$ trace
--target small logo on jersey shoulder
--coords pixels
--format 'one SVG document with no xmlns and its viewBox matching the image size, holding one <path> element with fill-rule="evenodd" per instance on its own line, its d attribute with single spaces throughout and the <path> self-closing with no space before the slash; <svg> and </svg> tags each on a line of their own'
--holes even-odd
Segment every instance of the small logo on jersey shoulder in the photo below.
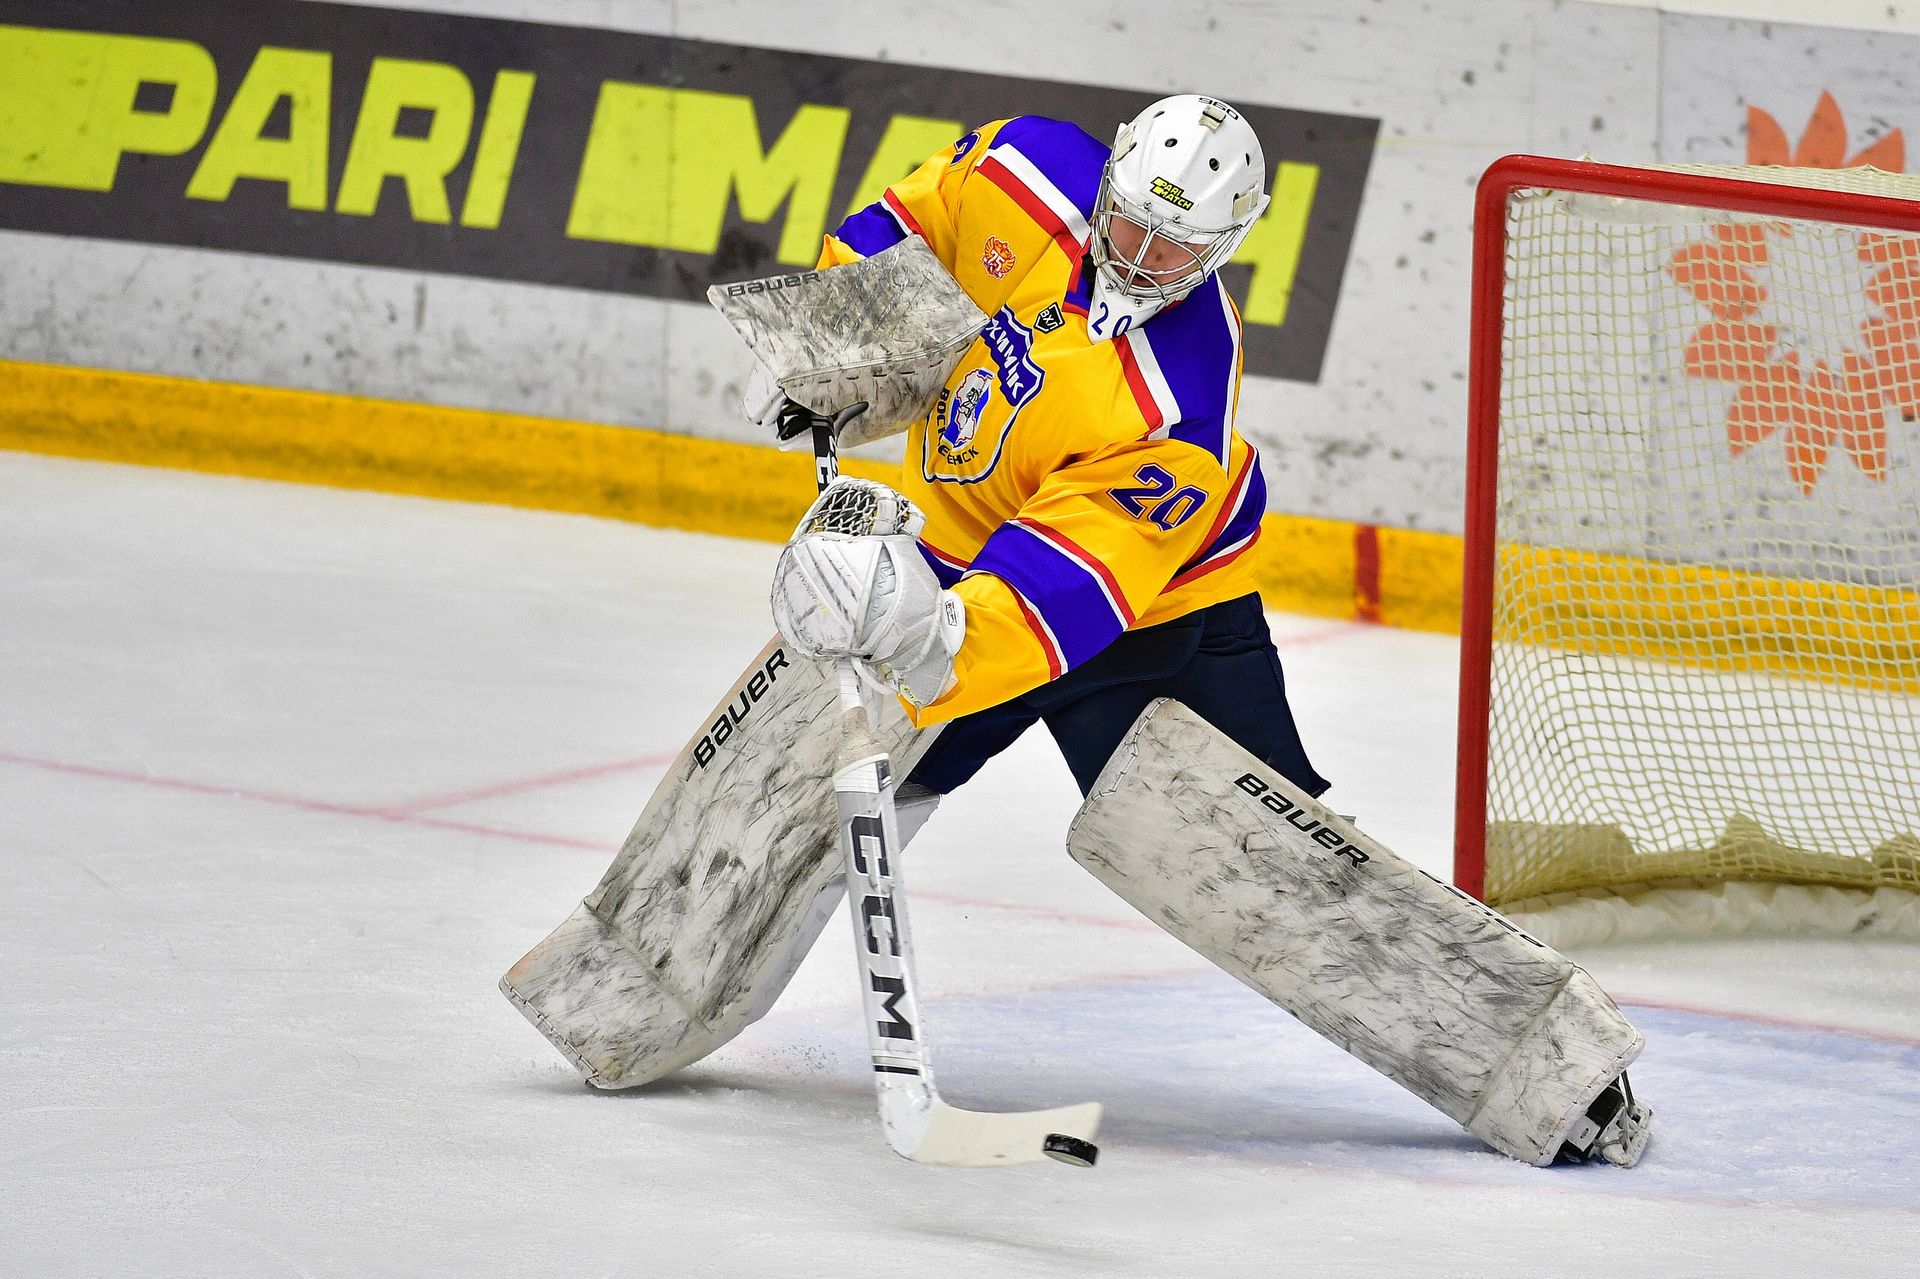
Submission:
<svg viewBox="0 0 1920 1279">
<path fill-rule="evenodd" d="M 1155 177 L 1150 184 L 1151 193 L 1184 210 L 1191 210 L 1194 206 L 1193 201 L 1186 197 L 1183 188 L 1163 177 Z"/>
<path fill-rule="evenodd" d="M 1064 318 L 1060 305 L 1056 303 L 1049 306 L 1040 312 L 1036 318 L 1034 326 L 1039 333 L 1051 333 L 1064 326 Z"/>
<path fill-rule="evenodd" d="M 942 461 L 953 466 L 963 466 L 975 460 L 979 454 L 974 439 L 979 430 L 981 414 L 991 394 L 994 380 L 992 372 L 984 368 L 976 368 L 969 371 L 957 385 L 943 389 L 936 407 L 936 419 L 940 425 L 936 447 Z"/>
<path fill-rule="evenodd" d="M 989 236 L 985 242 L 982 257 L 983 266 L 994 279 L 1003 279 L 1016 263 L 1016 258 L 1010 244 L 996 236 Z"/>
</svg>

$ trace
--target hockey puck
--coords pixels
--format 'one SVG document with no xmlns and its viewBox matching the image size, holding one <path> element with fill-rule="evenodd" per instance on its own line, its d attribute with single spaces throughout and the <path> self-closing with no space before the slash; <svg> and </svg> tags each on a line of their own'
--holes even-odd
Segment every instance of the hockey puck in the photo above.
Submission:
<svg viewBox="0 0 1920 1279">
<path fill-rule="evenodd" d="M 1098 1150 L 1097 1144 L 1067 1134 L 1053 1133 L 1046 1136 L 1043 1141 L 1043 1152 L 1052 1159 L 1077 1167 L 1093 1167 L 1097 1160 Z"/>
</svg>

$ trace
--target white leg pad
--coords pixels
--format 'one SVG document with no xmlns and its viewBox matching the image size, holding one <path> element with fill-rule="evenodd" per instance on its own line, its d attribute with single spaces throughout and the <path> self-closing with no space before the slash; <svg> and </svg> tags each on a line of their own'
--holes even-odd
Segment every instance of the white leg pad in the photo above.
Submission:
<svg viewBox="0 0 1920 1279">
<path fill-rule="evenodd" d="M 1097 780 L 1068 837 L 1074 859 L 1167 931 L 1331 1040 L 1456 1120 L 1497 1150 L 1531 1164 L 1551 1163 L 1570 1127 L 1640 1052 L 1644 1040 L 1587 974 L 1486 907 L 1411 865 L 1296 788 L 1182 705 L 1162 699 L 1145 710 Z"/>
<path fill-rule="evenodd" d="M 1568 971 L 1566 984 L 1515 1038 L 1508 1056 L 1493 1069 L 1465 1126 L 1490 1146 L 1525 1162 L 1539 1165 L 1550 1164 L 1572 1126 L 1604 1088 L 1637 1058 L 1645 1041 L 1585 970 L 1562 959 Z"/>
<path fill-rule="evenodd" d="M 647 1083 L 709 1054 L 767 1011 L 830 916 L 844 886 L 832 780 L 838 743 L 837 675 L 831 666 L 789 656 L 777 638 L 766 646 L 673 763 L 599 885 L 555 932 L 514 965 L 501 981 L 502 993 L 598 1088 L 623 1088 Z M 906 771 L 932 734 L 915 734 L 896 704 L 882 707 L 874 735 Z"/>
</svg>

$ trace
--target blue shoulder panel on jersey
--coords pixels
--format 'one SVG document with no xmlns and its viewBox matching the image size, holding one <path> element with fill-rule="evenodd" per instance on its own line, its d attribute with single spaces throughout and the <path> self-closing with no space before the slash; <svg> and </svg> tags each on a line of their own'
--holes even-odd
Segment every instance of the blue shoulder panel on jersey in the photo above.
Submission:
<svg viewBox="0 0 1920 1279">
<path fill-rule="evenodd" d="M 1021 116 L 1008 121 L 992 139 L 992 149 L 1008 145 L 1019 152 L 1087 217 L 1091 217 L 1110 148 L 1074 124 L 1041 116 Z"/>
<path fill-rule="evenodd" d="M 1216 274 L 1176 305 L 1151 318 L 1134 336 L 1136 344 L 1143 336 L 1179 409 L 1179 417 L 1166 434 L 1207 451 L 1225 468 L 1229 461 L 1230 423 L 1227 418 L 1233 404 L 1240 335 L 1224 286 Z"/>
<path fill-rule="evenodd" d="M 907 233 L 881 200 L 848 217 L 835 232 L 836 237 L 863 257 L 869 257 L 904 240 Z"/>
</svg>

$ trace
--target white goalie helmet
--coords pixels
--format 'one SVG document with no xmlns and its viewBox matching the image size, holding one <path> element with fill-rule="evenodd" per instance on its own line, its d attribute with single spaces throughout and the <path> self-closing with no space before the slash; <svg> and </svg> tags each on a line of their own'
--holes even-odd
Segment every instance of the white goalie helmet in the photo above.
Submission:
<svg viewBox="0 0 1920 1279">
<path fill-rule="evenodd" d="M 1264 154 L 1254 130 L 1241 114 L 1224 102 L 1198 95 L 1178 95 L 1157 101 L 1118 131 L 1094 210 L 1091 249 L 1095 270 L 1088 324 L 1092 340 L 1107 340 L 1146 321 L 1170 303 L 1186 295 L 1231 258 L 1267 207 Z"/>
</svg>

